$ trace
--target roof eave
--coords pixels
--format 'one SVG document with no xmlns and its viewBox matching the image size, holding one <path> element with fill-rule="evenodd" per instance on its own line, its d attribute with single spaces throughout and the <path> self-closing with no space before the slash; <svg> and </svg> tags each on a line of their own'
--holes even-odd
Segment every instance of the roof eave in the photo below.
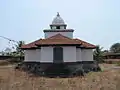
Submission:
<svg viewBox="0 0 120 90">
<path fill-rule="evenodd" d="M 23 50 L 29 50 L 38 49 L 42 49 L 39 47 L 30 47 L 28 48 L 20 48 Z"/>
<path fill-rule="evenodd" d="M 50 30 L 52 29 L 49 30 L 45 29 L 47 30 L 43 30 L 43 32 L 74 32 L 74 30 L 72 29 L 60 29 Z"/>
</svg>

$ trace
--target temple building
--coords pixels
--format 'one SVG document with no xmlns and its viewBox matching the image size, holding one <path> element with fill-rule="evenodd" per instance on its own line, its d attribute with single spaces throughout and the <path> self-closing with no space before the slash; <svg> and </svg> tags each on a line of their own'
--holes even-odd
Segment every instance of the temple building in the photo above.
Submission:
<svg viewBox="0 0 120 90">
<path fill-rule="evenodd" d="M 87 63 L 88 64 L 93 62 L 93 49 L 97 48 L 96 47 L 96 46 L 85 41 L 81 40 L 77 38 L 74 38 L 73 35 L 74 30 L 73 29 L 69 29 L 68 30 L 67 25 L 61 17 L 59 13 L 57 13 L 56 17 L 55 17 L 50 25 L 50 28 L 48 29 L 43 30 L 44 34 L 44 38 L 42 40 L 42 38 L 33 42 L 30 43 L 22 46 L 21 49 L 23 49 L 25 52 L 25 58 L 24 62 L 37 62 L 41 64 L 41 67 L 45 65 L 49 65 L 44 67 L 49 67 L 54 64 L 60 64 L 62 63 L 66 65 L 71 65 L 70 67 L 74 66 L 75 65 L 80 66 L 82 62 L 83 63 Z"/>
</svg>

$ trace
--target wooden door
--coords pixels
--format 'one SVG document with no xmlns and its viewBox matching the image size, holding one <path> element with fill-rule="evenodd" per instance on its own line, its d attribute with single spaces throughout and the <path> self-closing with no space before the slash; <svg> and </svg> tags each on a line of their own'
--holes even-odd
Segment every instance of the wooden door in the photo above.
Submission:
<svg viewBox="0 0 120 90">
<path fill-rule="evenodd" d="M 61 47 L 54 47 L 53 50 L 53 62 L 56 63 L 62 63 L 63 61 L 63 48 Z"/>
</svg>

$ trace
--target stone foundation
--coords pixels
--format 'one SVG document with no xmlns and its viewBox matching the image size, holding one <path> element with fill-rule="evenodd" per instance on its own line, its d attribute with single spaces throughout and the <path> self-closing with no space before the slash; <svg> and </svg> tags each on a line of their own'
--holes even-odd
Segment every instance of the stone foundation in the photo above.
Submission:
<svg viewBox="0 0 120 90">
<path fill-rule="evenodd" d="M 47 76 L 52 77 L 56 76 L 65 77 L 77 75 L 77 76 L 80 75 L 84 75 L 84 74 L 89 72 L 92 71 L 99 71 L 101 70 L 97 63 L 95 63 L 92 61 L 85 61 L 87 62 L 83 61 L 85 62 L 72 62 L 56 63 L 48 63 L 32 62 L 24 62 L 20 64 L 15 68 L 17 69 L 21 69 L 28 72 L 41 76 Z"/>
</svg>

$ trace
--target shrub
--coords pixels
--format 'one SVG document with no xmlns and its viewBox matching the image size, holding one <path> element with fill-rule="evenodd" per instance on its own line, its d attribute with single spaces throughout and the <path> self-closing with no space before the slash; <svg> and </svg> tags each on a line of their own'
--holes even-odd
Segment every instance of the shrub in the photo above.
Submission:
<svg viewBox="0 0 120 90">
<path fill-rule="evenodd" d="M 120 62 L 116 63 L 118 65 L 116 66 L 120 66 Z"/>
<path fill-rule="evenodd" d="M 11 64 L 6 60 L 1 60 L 0 63 L 1 67 L 2 65 L 6 65 Z"/>
</svg>

